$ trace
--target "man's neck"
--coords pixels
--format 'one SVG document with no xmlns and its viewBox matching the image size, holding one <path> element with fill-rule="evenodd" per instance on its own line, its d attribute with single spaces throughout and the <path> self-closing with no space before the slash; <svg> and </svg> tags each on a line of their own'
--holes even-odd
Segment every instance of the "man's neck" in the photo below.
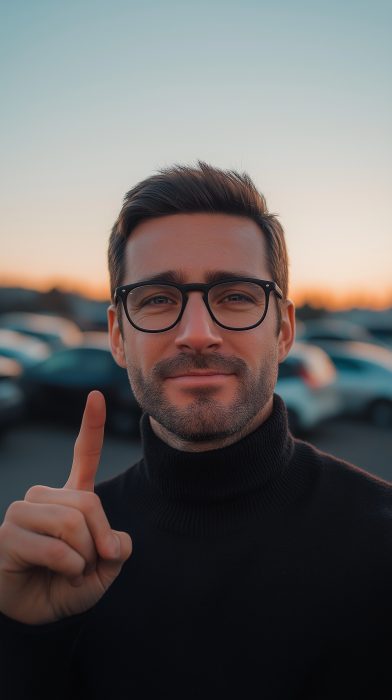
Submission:
<svg viewBox="0 0 392 700">
<path fill-rule="evenodd" d="M 204 442 L 197 442 L 180 438 L 172 433 L 150 416 L 150 422 L 152 429 L 156 436 L 171 447 L 178 450 L 186 452 L 201 452 L 219 449 L 226 447 L 237 442 L 252 432 L 268 419 L 272 411 L 273 405 L 273 395 L 268 402 L 258 414 L 241 429 L 235 433 L 223 438 L 219 438 Z"/>
</svg>

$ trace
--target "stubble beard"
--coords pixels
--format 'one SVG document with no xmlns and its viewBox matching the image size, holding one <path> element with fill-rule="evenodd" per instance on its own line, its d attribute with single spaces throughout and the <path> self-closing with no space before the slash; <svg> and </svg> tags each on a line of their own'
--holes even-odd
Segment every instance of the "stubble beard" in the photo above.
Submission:
<svg viewBox="0 0 392 700">
<path fill-rule="evenodd" d="M 180 353 L 173 358 L 161 360 L 153 366 L 150 376 L 146 377 L 140 368 L 136 367 L 127 356 L 127 370 L 130 383 L 136 399 L 141 407 L 145 411 L 166 430 L 180 440 L 195 443 L 205 443 L 224 439 L 242 432 L 250 421 L 265 407 L 273 394 L 277 378 L 278 365 L 277 352 L 272 351 L 265 359 L 257 375 L 254 375 L 245 361 L 238 357 L 214 353 L 207 356 L 197 356 L 186 353 Z M 187 372 L 195 369 L 200 370 L 206 369 L 235 374 L 239 383 L 234 401 L 228 405 L 223 404 L 215 397 L 219 390 L 215 388 L 200 387 L 192 389 L 192 399 L 185 408 L 176 407 L 165 395 L 165 379 L 175 372 Z"/>
</svg>

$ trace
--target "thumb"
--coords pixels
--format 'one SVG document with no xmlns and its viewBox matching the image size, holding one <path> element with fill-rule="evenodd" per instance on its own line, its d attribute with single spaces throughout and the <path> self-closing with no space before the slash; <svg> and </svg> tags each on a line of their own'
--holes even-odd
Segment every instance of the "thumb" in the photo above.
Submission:
<svg viewBox="0 0 392 700">
<path fill-rule="evenodd" d="M 93 391 L 88 396 L 84 413 L 79 434 L 75 444 L 74 453 L 74 458 L 70 475 L 68 480 L 64 488 L 71 489 L 89 491 L 93 491 L 96 472 L 98 467 L 103 442 L 106 413 L 105 399 L 100 391 Z"/>
<path fill-rule="evenodd" d="M 132 551 L 132 541 L 128 533 L 115 530 L 111 531 L 115 534 L 119 542 L 119 554 L 116 560 L 110 560 L 99 557 L 97 561 L 96 573 L 105 589 L 105 591 L 119 574 L 124 563 L 129 557 Z"/>
</svg>

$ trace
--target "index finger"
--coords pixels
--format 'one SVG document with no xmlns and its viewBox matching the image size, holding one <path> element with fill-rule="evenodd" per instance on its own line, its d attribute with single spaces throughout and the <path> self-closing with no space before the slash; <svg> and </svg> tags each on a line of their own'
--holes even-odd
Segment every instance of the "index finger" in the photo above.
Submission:
<svg viewBox="0 0 392 700">
<path fill-rule="evenodd" d="M 93 391 L 88 396 L 84 413 L 79 434 L 75 444 L 73 464 L 69 478 L 64 488 L 77 490 L 90 491 L 94 491 L 94 485 L 95 477 L 98 466 L 103 443 L 105 418 L 106 418 L 106 411 L 105 400 L 101 392 L 97 391 Z"/>
</svg>

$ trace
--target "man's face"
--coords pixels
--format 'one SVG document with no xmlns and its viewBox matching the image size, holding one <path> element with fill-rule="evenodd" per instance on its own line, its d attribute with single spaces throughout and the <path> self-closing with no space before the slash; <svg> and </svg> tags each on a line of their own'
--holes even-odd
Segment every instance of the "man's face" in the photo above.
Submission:
<svg viewBox="0 0 392 700">
<path fill-rule="evenodd" d="M 211 319 L 200 292 L 191 290 L 182 319 L 173 329 L 159 333 L 144 333 L 132 327 L 122 310 L 123 338 L 118 330 L 116 310 L 112 306 L 109 313 L 112 352 L 117 362 L 127 368 L 133 391 L 139 403 L 159 425 L 177 438 L 196 443 L 204 443 L 240 433 L 250 425 L 254 427 L 270 412 L 279 363 L 287 355 L 293 340 L 293 317 L 291 301 L 287 303 L 283 313 L 282 328 L 278 336 L 277 300 L 272 292 L 266 318 L 258 327 L 245 331 L 231 331 L 220 327 Z M 193 283 L 206 283 L 230 277 L 244 277 L 271 280 L 263 235 L 258 226 L 250 220 L 232 216 L 201 214 L 180 214 L 144 221 L 133 231 L 127 244 L 124 284 L 131 284 L 143 280 L 162 278 L 170 271 L 175 275 L 172 281 L 182 284 Z"/>
</svg>

